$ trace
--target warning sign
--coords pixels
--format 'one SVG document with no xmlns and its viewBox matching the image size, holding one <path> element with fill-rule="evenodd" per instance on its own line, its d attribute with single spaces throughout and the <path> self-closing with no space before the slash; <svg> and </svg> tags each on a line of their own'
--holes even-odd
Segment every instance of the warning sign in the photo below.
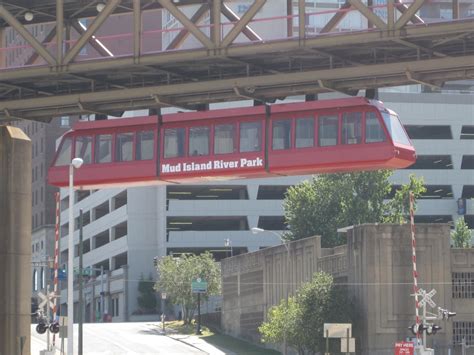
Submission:
<svg viewBox="0 0 474 355">
<path fill-rule="evenodd" d="M 396 343 L 395 344 L 395 349 L 394 355 L 414 355 L 414 343 L 412 342 L 398 342 Z"/>
</svg>

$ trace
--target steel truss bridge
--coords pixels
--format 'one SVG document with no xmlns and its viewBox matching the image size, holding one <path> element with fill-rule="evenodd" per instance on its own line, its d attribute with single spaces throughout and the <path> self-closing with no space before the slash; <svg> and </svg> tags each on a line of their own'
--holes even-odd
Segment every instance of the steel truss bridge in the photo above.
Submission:
<svg viewBox="0 0 474 355">
<path fill-rule="evenodd" d="M 439 88 L 447 81 L 474 78 L 474 21 L 472 0 L 441 0 L 451 13 L 449 21 L 421 16 L 423 7 L 438 4 L 440 0 L 387 0 L 382 6 L 370 0 L 348 0 L 329 10 L 310 10 L 305 0 L 250 0 L 236 12 L 234 0 L 109 0 L 105 2 L 85 0 L 9 0 L 0 2 L 0 120 L 26 119 L 47 121 L 54 116 L 92 113 L 118 115 L 125 110 L 174 106 L 196 110 L 211 102 L 250 99 L 267 103 L 290 95 L 311 94 L 333 91 L 354 94 L 359 90 L 417 83 Z M 20 45 L 9 44 L 7 40 L 12 33 L 23 40 Z M 124 25 L 116 26 L 112 34 L 105 30 L 115 19 Z M 33 27 L 43 23 L 44 36 L 37 35 Z M 145 23 L 150 16 L 156 20 L 154 28 L 146 28 Z"/>
</svg>

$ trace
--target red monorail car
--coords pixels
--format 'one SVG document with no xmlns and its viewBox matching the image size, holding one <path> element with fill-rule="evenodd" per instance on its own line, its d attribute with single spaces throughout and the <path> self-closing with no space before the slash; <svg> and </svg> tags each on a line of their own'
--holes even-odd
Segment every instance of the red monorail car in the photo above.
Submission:
<svg viewBox="0 0 474 355">
<path fill-rule="evenodd" d="M 85 164 L 75 172 L 75 186 L 85 188 L 161 183 L 185 183 L 209 180 L 221 180 L 286 175 L 295 175 L 363 170 L 404 168 L 414 163 L 416 158 L 415 151 L 396 113 L 384 107 L 382 102 L 357 97 L 351 98 L 196 112 L 170 114 L 159 117 L 155 116 L 80 122 L 64 135 L 48 175 L 49 183 L 61 187 L 68 186 L 68 167 L 73 157 L 81 157 Z"/>
</svg>

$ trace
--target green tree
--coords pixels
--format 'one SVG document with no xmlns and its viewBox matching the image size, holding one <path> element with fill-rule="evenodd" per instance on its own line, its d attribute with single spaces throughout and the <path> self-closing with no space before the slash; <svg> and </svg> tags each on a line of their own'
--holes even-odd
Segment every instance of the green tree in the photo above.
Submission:
<svg viewBox="0 0 474 355">
<path fill-rule="evenodd" d="M 423 178 L 418 178 L 414 175 L 410 174 L 408 183 L 403 185 L 396 191 L 394 196 L 387 204 L 385 214 L 382 220 L 385 223 L 400 223 L 400 224 L 408 222 L 410 218 L 410 192 L 412 192 L 414 196 L 414 209 L 416 212 L 416 201 L 426 190 Z"/>
<path fill-rule="evenodd" d="M 286 335 L 287 345 L 297 350 L 299 355 L 314 354 L 319 351 L 323 352 L 325 344 L 323 330 L 324 323 L 337 322 L 350 322 L 353 317 L 353 308 L 348 299 L 345 287 L 335 287 L 332 276 L 322 271 L 314 275 L 311 281 L 302 285 L 295 296 L 289 298 L 288 303 L 284 300 L 278 305 L 269 309 L 268 314 L 268 321 L 263 323 L 259 328 L 263 342 L 279 344 L 284 343 Z"/>
<path fill-rule="evenodd" d="M 384 199 L 391 190 L 391 185 L 388 179 L 393 172 L 386 170 L 376 170 L 378 171 L 329 174 L 322 175 L 303 182 L 288 189 L 283 205 L 286 223 L 291 227 L 291 231 L 284 236 L 289 240 L 294 240 L 321 234 L 323 247 L 330 247 L 342 244 L 346 241 L 337 233 L 337 228 L 365 223 L 372 223 L 389 222 L 392 215 L 397 216 L 397 222 L 403 219 L 399 216 L 405 216 L 406 206 L 405 196 L 407 188 L 415 189 L 415 198 L 424 192 L 423 181 L 410 175 L 410 183 L 402 186 L 402 192 L 397 191 L 394 199 L 397 203 L 384 203 Z"/>
<path fill-rule="evenodd" d="M 142 274 L 138 286 L 138 290 L 140 294 L 137 300 L 139 308 L 143 312 L 155 312 L 157 303 L 156 296 L 154 289 L 154 282 L 151 275 L 149 277 L 147 281 Z"/>
<path fill-rule="evenodd" d="M 196 279 L 200 278 L 208 283 L 208 292 L 202 296 L 205 301 L 209 295 L 215 295 L 220 293 L 220 268 L 215 261 L 210 253 L 207 252 L 200 255 L 183 255 L 177 258 L 172 256 L 166 256 L 159 261 L 157 268 L 159 278 L 155 286 L 155 290 L 167 293 L 167 297 L 174 303 L 180 305 L 182 309 L 182 313 L 185 324 L 190 324 L 197 306 L 197 296 L 191 292 L 191 282 Z"/>
<path fill-rule="evenodd" d="M 455 248 L 469 248 L 471 243 L 471 233 L 463 217 L 460 217 L 456 222 L 454 231 L 451 232 L 451 236 Z"/>
</svg>

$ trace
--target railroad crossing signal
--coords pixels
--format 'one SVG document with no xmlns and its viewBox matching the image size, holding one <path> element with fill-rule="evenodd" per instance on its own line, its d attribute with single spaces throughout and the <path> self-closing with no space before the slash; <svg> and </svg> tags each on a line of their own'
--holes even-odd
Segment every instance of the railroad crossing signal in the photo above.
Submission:
<svg viewBox="0 0 474 355">
<path fill-rule="evenodd" d="M 432 297 L 437 293 L 435 289 L 433 289 L 429 292 L 428 293 L 424 290 L 423 289 L 419 289 L 417 293 L 419 297 L 420 295 L 422 298 L 419 302 L 419 307 L 423 307 L 426 304 L 428 304 L 433 308 L 437 307 L 435 306 L 437 305 L 433 302 Z"/>
<path fill-rule="evenodd" d="M 52 302 L 51 302 L 53 298 L 59 297 L 53 292 L 48 293 L 50 294 L 45 295 L 41 292 L 37 292 L 39 293 L 37 294 L 41 301 L 39 305 L 37 306 L 41 309 L 45 307 L 46 305 L 52 309 L 53 309 L 54 306 Z"/>
</svg>

